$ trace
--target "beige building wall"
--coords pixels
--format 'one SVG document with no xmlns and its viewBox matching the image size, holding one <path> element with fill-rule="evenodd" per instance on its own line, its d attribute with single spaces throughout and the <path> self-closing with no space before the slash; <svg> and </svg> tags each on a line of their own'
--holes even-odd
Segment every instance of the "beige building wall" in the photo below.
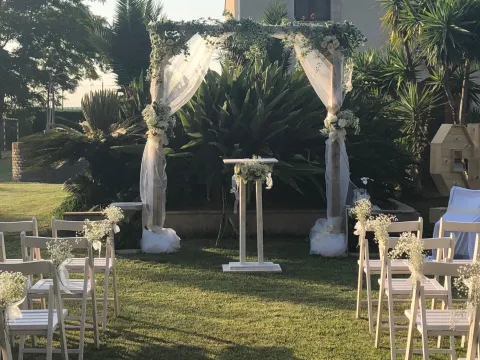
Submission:
<svg viewBox="0 0 480 360">
<path fill-rule="evenodd" d="M 331 20 L 336 22 L 347 20 L 352 21 L 362 32 L 368 39 L 366 47 L 380 47 L 388 38 L 387 34 L 382 30 L 380 19 L 382 13 L 377 0 L 331 0 Z M 250 17 L 257 21 L 262 19 L 264 12 L 268 5 L 273 0 L 226 0 L 226 8 L 234 8 L 236 11 L 231 11 L 237 19 Z M 294 0 L 285 0 L 289 10 L 290 20 L 293 20 L 294 12 Z"/>
</svg>

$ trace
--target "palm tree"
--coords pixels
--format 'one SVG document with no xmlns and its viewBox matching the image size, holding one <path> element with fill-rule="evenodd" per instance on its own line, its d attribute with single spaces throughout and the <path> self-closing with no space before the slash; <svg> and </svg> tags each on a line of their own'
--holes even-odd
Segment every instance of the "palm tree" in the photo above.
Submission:
<svg viewBox="0 0 480 360">
<path fill-rule="evenodd" d="M 480 0 L 426 0 L 421 2 L 415 1 L 405 1 L 415 4 L 403 12 L 402 23 L 399 27 L 400 31 L 405 31 L 409 36 L 415 39 L 417 51 L 425 61 L 428 67 L 441 74 L 445 94 L 452 112 L 454 122 L 464 124 L 467 115 L 470 78 L 472 64 L 480 59 L 480 50 L 478 46 L 480 39 Z M 458 104 L 452 89 L 452 79 L 458 70 L 464 75 L 460 99 L 460 110 L 458 111 Z"/>
<path fill-rule="evenodd" d="M 281 0 L 274 0 L 269 4 L 264 13 L 263 23 L 271 25 L 280 25 L 288 19 L 288 10 L 285 2 Z"/>
<path fill-rule="evenodd" d="M 400 26 L 401 24 L 401 18 L 403 13 L 411 9 L 410 0 L 379 0 L 381 6 L 385 12 L 385 14 L 381 19 L 383 26 L 390 31 L 390 41 L 394 46 L 401 43 L 404 49 L 408 72 L 408 80 L 416 82 L 414 61 L 411 49 L 411 40 L 408 35 L 408 31 Z"/>
<path fill-rule="evenodd" d="M 162 16 L 163 8 L 162 4 L 153 0 L 117 0 L 116 8 L 111 35 L 108 41 L 110 45 L 109 50 L 110 63 L 114 73 L 118 75 L 118 83 L 121 85 L 127 85 L 134 79 L 139 77 L 142 72 L 145 74 L 149 67 L 151 48 L 150 39 L 147 27 L 150 22 L 159 20 Z"/>
</svg>

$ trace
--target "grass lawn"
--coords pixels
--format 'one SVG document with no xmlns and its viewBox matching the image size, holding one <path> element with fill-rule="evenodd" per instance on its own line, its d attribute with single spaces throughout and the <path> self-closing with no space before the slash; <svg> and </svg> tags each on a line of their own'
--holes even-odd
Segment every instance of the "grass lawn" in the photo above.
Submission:
<svg viewBox="0 0 480 360">
<path fill-rule="evenodd" d="M 215 249 L 213 239 L 190 240 L 182 242 L 182 249 L 176 254 L 151 256 L 145 255 L 120 258 L 118 264 L 121 315 L 118 319 L 110 316 L 108 331 L 101 336 L 101 346 L 99 350 L 93 348 L 91 337 L 89 333 L 85 360 L 141 359 L 146 360 L 172 359 L 269 360 L 305 359 L 310 360 L 389 359 L 388 338 L 385 333 L 381 348 L 373 348 L 374 336 L 369 334 L 367 320 L 354 320 L 357 271 L 355 257 L 331 259 L 309 256 L 309 244 L 305 239 L 285 240 L 266 238 L 265 254 L 283 267 L 283 274 L 240 274 L 222 273 L 221 264 L 234 260 L 238 254 L 235 241 L 225 241 L 223 249 Z M 38 216 L 44 229 L 46 229 L 51 212 L 63 198 L 59 185 L 0 183 L 0 221 Z M 10 237 L 7 256 L 18 255 L 18 240 Z M 69 334 L 70 346 L 78 346 L 76 334 Z M 398 344 L 403 346 L 403 339 L 399 336 Z M 252 241 L 248 248 L 256 249 Z M 446 359 L 446 357 L 430 357 L 434 359 Z M 24 357 L 33 360 L 39 357 Z"/>
</svg>

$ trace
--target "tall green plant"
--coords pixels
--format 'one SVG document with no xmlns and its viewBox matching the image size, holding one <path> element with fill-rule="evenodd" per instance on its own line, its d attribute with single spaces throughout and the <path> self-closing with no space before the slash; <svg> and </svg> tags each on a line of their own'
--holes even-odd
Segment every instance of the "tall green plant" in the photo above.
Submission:
<svg viewBox="0 0 480 360">
<path fill-rule="evenodd" d="M 279 0 L 275 0 L 270 2 L 264 13 L 263 22 L 267 24 L 274 25 L 280 25 L 288 20 L 288 9 L 285 1 Z"/>
<path fill-rule="evenodd" d="M 480 0 L 428 0 L 422 1 L 404 0 L 408 4 L 401 16 L 400 30 L 408 33 L 410 37 L 414 39 L 419 55 L 426 61 L 427 67 L 435 69 L 444 79 L 443 86 L 446 97 L 451 110 L 454 122 L 464 124 L 467 115 L 469 86 L 470 82 L 469 76 L 473 64 L 480 59 L 480 51 L 478 44 L 480 37 Z M 461 92 L 458 97 L 453 93 L 451 81 L 454 74 L 459 68 L 464 75 Z"/>
<path fill-rule="evenodd" d="M 150 39 L 147 26 L 150 22 L 158 20 L 162 17 L 163 7 L 161 3 L 153 0 L 117 0 L 116 7 L 111 35 L 108 40 L 110 46 L 109 53 L 111 64 L 113 71 L 117 76 L 119 85 L 128 85 L 133 79 L 138 78 L 142 72 L 145 74 L 149 67 L 151 48 Z"/>
<path fill-rule="evenodd" d="M 108 90 L 100 90 L 84 95 L 81 101 L 81 106 L 82 112 L 85 122 L 86 130 L 91 133 L 100 132 L 104 134 L 110 131 L 111 126 L 120 120 L 120 110 L 121 102 L 116 91 L 112 90 Z"/>
</svg>

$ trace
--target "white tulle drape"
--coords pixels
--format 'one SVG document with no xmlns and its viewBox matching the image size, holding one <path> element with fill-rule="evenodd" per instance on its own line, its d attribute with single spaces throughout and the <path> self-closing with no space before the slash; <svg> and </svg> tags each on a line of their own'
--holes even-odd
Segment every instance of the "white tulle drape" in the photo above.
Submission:
<svg viewBox="0 0 480 360">
<path fill-rule="evenodd" d="M 294 39 L 290 39 L 294 45 L 297 60 L 303 68 L 310 83 L 322 102 L 327 108 L 329 114 L 334 115 L 338 112 L 343 102 L 345 90 L 351 88 L 351 81 L 352 69 L 346 70 L 343 61 L 343 56 L 338 52 L 332 55 L 332 59 L 327 59 L 318 51 L 313 50 L 305 52 L 304 48 L 305 38 L 301 35 L 296 35 Z M 345 144 L 344 132 L 335 130 L 330 132 L 330 135 L 326 142 L 326 171 L 325 178 L 326 184 L 327 204 L 331 205 L 333 200 L 333 181 L 339 188 L 339 199 L 340 215 L 344 213 L 349 188 L 350 178 L 349 162 Z M 327 206 L 327 219 L 319 219 L 310 232 L 311 248 L 311 253 L 327 256 L 338 256 L 346 251 L 346 237 L 338 231 L 341 227 L 342 217 L 338 215 L 334 217 L 332 213 L 332 206 Z M 333 166 L 331 153 L 335 142 L 337 142 L 340 155 L 338 178 L 332 179 Z M 284 38 L 284 36 L 275 35 L 279 38 Z M 325 123 L 326 128 L 331 124 Z"/>
<path fill-rule="evenodd" d="M 152 253 L 159 253 L 177 251 L 180 247 L 180 239 L 173 229 L 164 229 L 167 181 L 166 166 L 166 161 L 161 136 L 150 136 L 146 144 L 142 160 L 140 180 L 140 193 L 143 206 L 143 233 L 141 247 L 143 252 Z M 165 68 L 160 69 L 156 75 L 164 78 L 156 79 L 151 88 L 152 101 L 162 102 L 167 106 L 171 108 L 171 116 L 190 100 L 201 84 L 211 64 L 216 49 L 211 43 L 197 34 L 188 41 L 188 56 L 181 54 L 173 57 L 165 64 L 157 64 Z"/>
</svg>

